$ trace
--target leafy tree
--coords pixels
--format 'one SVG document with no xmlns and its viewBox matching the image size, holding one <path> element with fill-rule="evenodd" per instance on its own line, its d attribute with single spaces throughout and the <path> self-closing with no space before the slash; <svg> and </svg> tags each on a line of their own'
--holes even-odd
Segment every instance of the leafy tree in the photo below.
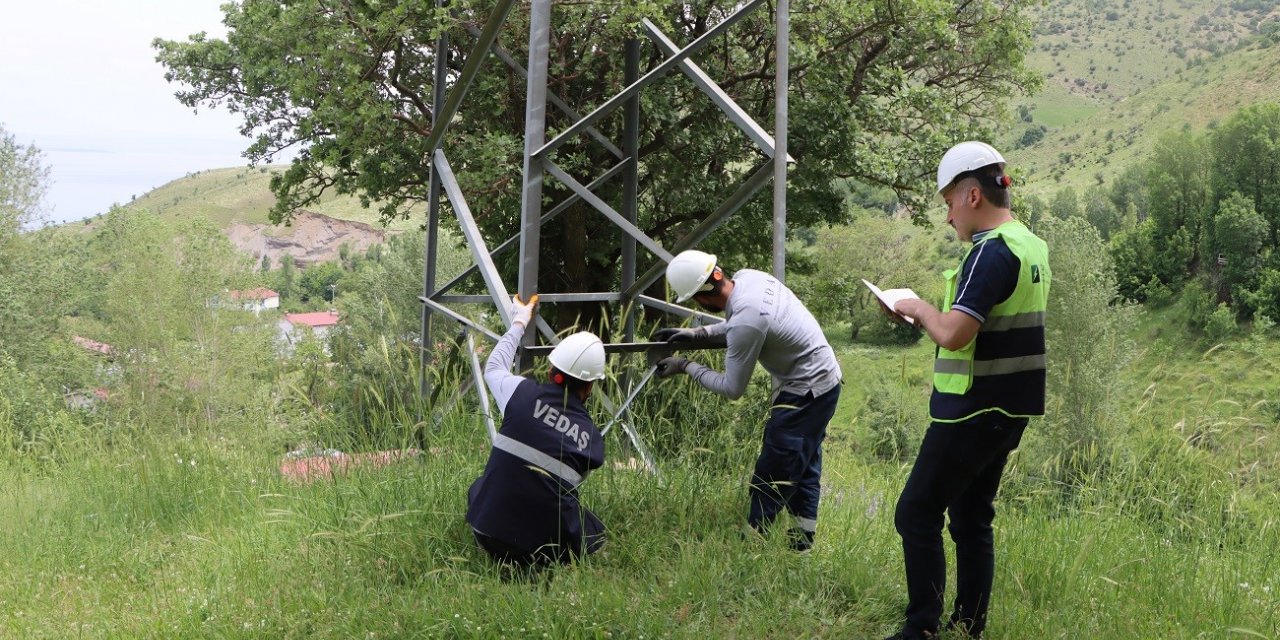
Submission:
<svg viewBox="0 0 1280 640">
<path fill-rule="evenodd" d="M 1256 314 L 1271 318 L 1280 317 L 1280 270 L 1269 268 L 1265 268 L 1259 275 L 1257 288 L 1248 294 L 1249 298 L 1248 303 L 1250 307 L 1254 309 Z"/>
<path fill-rule="evenodd" d="M 0 124 L 0 249 L 4 249 L 4 243 L 16 235 L 23 225 L 33 222 L 40 215 L 44 195 L 48 185 L 49 168 L 43 164 L 43 155 L 38 148 L 19 144 L 14 136 L 10 134 Z M 0 251 L 0 261 L 5 252 Z"/>
<path fill-rule="evenodd" d="M 1195 245 L 1200 238 L 1205 221 L 1212 206 L 1210 150 L 1205 138 L 1186 132 L 1179 132 L 1162 136 L 1155 146 L 1147 165 L 1147 190 L 1150 209 L 1149 214 L 1154 222 L 1153 239 L 1156 252 L 1162 256 L 1171 256 L 1181 253 L 1185 242 L 1191 242 L 1191 253 L 1182 255 L 1187 261 L 1178 269 L 1183 273 L 1193 273 L 1198 269 L 1199 256 Z"/>
<path fill-rule="evenodd" d="M 1085 217 L 1099 232 L 1105 241 L 1109 238 L 1122 227 L 1122 220 L 1119 212 L 1109 198 L 1101 190 L 1091 190 L 1085 205 Z"/>
<path fill-rule="evenodd" d="M 877 302 L 863 283 L 865 279 L 885 288 L 909 287 L 926 296 L 940 288 L 937 265 L 931 254 L 935 241 L 926 233 L 903 221 L 869 213 L 850 226 L 830 226 L 817 229 L 817 240 L 812 250 L 814 272 L 801 287 L 805 300 L 817 316 L 827 322 L 846 321 L 850 323 L 851 338 L 858 339 L 866 332 L 874 339 L 898 342 L 915 342 L 920 334 L 913 329 L 903 331 L 901 336 L 883 335 L 894 326 L 882 313 Z"/>
<path fill-rule="evenodd" d="M 323 262 L 307 267 L 300 275 L 297 282 L 299 299 L 304 302 L 313 301 L 323 301 L 332 302 L 336 296 L 336 287 L 344 275 L 342 268 L 335 262 Z"/>
<path fill-rule="evenodd" d="M 1215 342 L 1224 340 L 1237 330 L 1238 326 L 1236 313 L 1227 303 L 1223 302 L 1218 304 L 1217 308 L 1210 314 L 1205 326 L 1205 336 Z"/>
<path fill-rule="evenodd" d="M 49 173 L 38 148 L 20 144 L 0 126 L 0 357 L 8 356 L 19 369 L 35 374 L 42 383 L 59 384 L 70 383 L 77 367 L 74 356 L 65 356 L 59 352 L 67 339 L 62 330 L 62 318 L 70 313 L 84 296 L 89 275 L 85 266 L 82 242 L 73 234 L 59 234 L 52 230 L 22 231 L 40 218 Z"/>
<path fill-rule="evenodd" d="M 1135 223 L 1139 223 L 1146 219 L 1148 207 L 1146 166 L 1141 163 L 1135 163 L 1130 165 L 1113 177 L 1107 194 L 1116 209 L 1127 214 L 1132 207 L 1135 214 Z"/>
<path fill-rule="evenodd" d="M 281 269 L 276 273 L 275 283 L 275 288 L 283 300 L 292 299 L 295 295 L 295 290 L 296 270 L 294 258 L 291 254 L 285 254 L 281 256 L 280 263 Z"/>
<path fill-rule="evenodd" d="M 235 409 L 226 399 L 244 391 L 251 361 L 231 355 L 242 353 L 269 354 L 263 333 L 233 331 L 248 313 L 219 304 L 220 295 L 228 288 L 245 288 L 253 279 L 253 260 L 235 250 L 223 231 L 205 219 L 167 221 L 156 213 L 112 208 L 87 248 L 101 297 L 91 302 L 98 320 L 109 329 L 102 338 L 116 349 L 124 377 L 124 391 L 144 410 L 165 417 L 198 416 L 202 420 L 214 421 L 218 411 Z M 232 346 L 253 344 L 242 350 Z"/>
<path fill-rule="evenodd" d="M 1033 194 L 1020 198 L 1015 190 L 1015 199 L 1013 205 L 1013 213 L 1030 228 L 1035 230 L 1044 218 L 1049 206 L 1039 195 Z"/>
<path fill-rule="evenodd" d="M 1152 268 L 1154 249 L 1151 236 L 1153 225 L 1144 223 L 1131 230 L 1127 230 L 1116 235 L 1108 246 L 1116 270 L 1117 290 L 1121 297 L 1129 301 L 1142 302 L 1146 300 L 1145 285 L 1156 278 Z"/>
<path fill-rule="evenodd" d="M 1255 209 L 1269 224 L 1269 245 L 1275 246 L 1280 228 L 1280 104 L 1267 103 L 1248 106 L 1237 112 L 1211 134 L 1210 142 L 1216 162 L 1211 181 L 1205 180 L 1214 187 L 1219 199 L 1227 199 L 1236 191 L 1251 199 Z"/>
<path fill-rule="evenodd" d="M 1207 286 L 1203 279 L 1197 278 L 1187 282 L 1182 291 L 1177 308 L 1179 317 L 1188 330 L 1198 333 L 1203 333 L 1208 325 L 1212 316 L 1218 308 L 1217 294 Z"/>
<path fill-rule="evenodd" d="M 1074 188 L 1070 187 L 1064 187 L 1056 192 L 1049 205 L 1049 212 L 1056 218 L 1060 220 L 1066 220 L 1082 216 L 1079 199 Z"/>
<path fill-rule="evenodd" d="M 1229 302 L 1240 294 L 1254 287 L 1262 267 L 1262 248 L 1270 234 L 1267 222 L 1254 208 L 1249 198 L 1235 192 L 1222 201 L 1213 220 L 1212 232 L 1208 235 L 1207 252 L 1215 268 L 1221 275 L 1218 294 L 1219 302 Z M 1220 258 L 1226 264 L 1218 264 Z"/>
<path fill-rule="evenodd" d="M 1063 220 L 1049 218 L 1040 233 L 1049 247 L 1052 276 L 1046 331 L 1049 365 L 1047 414 L 1035 449 L 1054 479 L 1072 484 L 1087 476 L 1106 459 L 1111 435 L 1120 424 L 1122 404 L 1114 389 L 1114 382 L 1134 355 L 1135 350 L 1125 331 L 1135 312 L 1129 306 L 1112 304 L 1117 295 L 1114 267 L 1097 231 L 1082 218 Z"/>
<path fill-rule="evenodd" d="M 242 133 L 257 136 L 245 153 L 251 162 L 268 162 L 286 148 L 299 150 L 289 169 L 272 179 L 274 221 L 283 220 L 327 190 L 358 194 L 367 206 L 377 201 L 383 219 L 402 217 L 427 198 L 429 114 L 435 37 L 445 31 L 451 36 L 450 68 L 456 73 L 474 39 L 463 27 L 487 18 L 492 1 L 456 2 L 449 13 L 422 2 L 329 4 L 320 0 L 247 0 L 223 5 L 228 32 L 225 40 L 198 34 L 185 41 L 155 40 L 167 79 L 182 86 L 177 99 L 191 107 L 222 105 L 243 117 Z M 833 178 L 853 178 L 899 191 L 921 220 L 935 161 L 953 141 L 983 136 L 1015 92 L 1036 87 L 1040 78 L 1025 65 L 1031 28 L 1025 4 L 1004 0 L 953 3 L 876 1 L 859 3 L 806 0 L 793 7 L 792 96 L 789 151 L 801 160 L 791 174 L 789 222 L 807 227 L 844 216 Z M 661 242 L 679 237 L 710 211 L 761 158 L 709 100 L 677 78 L 642 94 L 641 228 Z M 556 3 L 549 86 L 583 114 L 620 90 L 624 83 L 621 44 L 642 17 L 651 17 L 675 42 L 691 42 L 740 4 L 726 0 L 692 4 L 665 0 L 645 0 L 623 3 Z M 472 88 L 462 117 L 451 128 L 446 148 L 488 242 L 498 243 L 517 229 L 526 81 L 490 57 Z M 578 204 L 546 227 L 541 256 L 544 292 L 612 288 L 620 235 L 586 204 Z M 697 62 L 761 122 L 771 122 L 773 101 L 772 16 L 761 10 L 712 43 Z M 765 198 L 756 198 L 705 247 L 748 264 L 767 263 L 770 211 Z M 584 183 L 618 161 L 598 144 L 580 138 L 551 158 Z M 527 45 L 527 3 L 511 11 L 501 44 L 519 59 Z M 599 128 L 614 141 L 621 139 L 621 115 L 600 121 Z M 562 200 L 569 191 L 551 179 L 544 190 L 548 201 Z M 645 44 L 642 67 L 651 68 L 666 56 Z M 548 109 L 548 131 L 566 128 L 569 119 Z M 619 202 L 619 180 L 599 191 L 605 202 Z M 514 274 L 514 256 L 508 256 L 498 268 Z"/>
<path fill-rule="evenodd" d="M 886 215 L 890 215 L 897 211 L 901 205 L 898 195 L 893 189 L 876 184 L 869 184 L 856 180 L 844 180 L 845 201 L 852 206 L 851 216 L 856 216 L 862 210 L 873 210 L 881 212 Z"/>
<path fill-rule="evenodd" d="M 1032 146 L 1041 141 L 1044 137 L 1048 129 L 1043 125 L 1035 125 L 1027 128 L 1023 134 L 1015 145 L 1016 148 L 1024 148 Z"/>
</svg>

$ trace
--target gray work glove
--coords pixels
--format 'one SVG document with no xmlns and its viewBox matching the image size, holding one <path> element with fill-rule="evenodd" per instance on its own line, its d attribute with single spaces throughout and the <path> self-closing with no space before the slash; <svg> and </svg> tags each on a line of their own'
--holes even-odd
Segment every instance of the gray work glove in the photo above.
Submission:
<svg viewBox="0 0 1280 640">
<path fill-rule="evenodd" d="M 673 342 L 692 341 L 706 337 L 705 329 L 700 327 L 696 328 L 665 328 L 657 330 L 650 339 L 655 342 Z"/>
<path fill-rule="evenodd" d="M 664 379 L 669 378 L 677 374 L 685 372 L 689 364 L 689 360 L 681 357 L 672 356 L 661 359 L 656 365 L 656 373 L 658 377 Z"/>
</svg>

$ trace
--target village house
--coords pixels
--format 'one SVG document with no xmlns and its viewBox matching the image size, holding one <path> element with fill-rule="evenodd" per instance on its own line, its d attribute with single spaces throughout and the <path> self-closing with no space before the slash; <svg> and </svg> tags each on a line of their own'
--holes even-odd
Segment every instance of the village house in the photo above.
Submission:
<svg viewBox="0 0 1280 640">
<path fill-rule="evenodd" d="M 322 312 L 298 313 L 287 313 L 278 324 L 279 332 L 283 343 L 291 347 L 295 344 L 308 332 L 323 342 L 330 330 L 339 323 L 339 314 L 335 311 L 320 311 Z"/>
<path fill-rule="evenodd" d="M 280 308 L 280 294 L 270 289 L 262 287 L 243 291 L 233 290 L 227 292 L 227 297 L 231 302 L 238 303 L 246 310 L 251 311 L 256 315 L 264 310 Z"/>
</svg>

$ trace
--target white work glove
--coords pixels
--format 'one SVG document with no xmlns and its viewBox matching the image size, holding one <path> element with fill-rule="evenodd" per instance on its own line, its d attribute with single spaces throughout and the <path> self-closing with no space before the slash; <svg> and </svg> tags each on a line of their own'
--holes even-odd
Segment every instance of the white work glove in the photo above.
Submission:
<svg viewBox="0 0 1280 640">
<path fill-rule="evenodd" d="M 528 303 L 522 302 L 518 294 L 513 297 L 511 311 L 511 320 L 512 324 L 520 324 L 527 328 L 532 321 L 534 312 L 538 303 L 538 294 L 533 294 Z"/>
</svg>

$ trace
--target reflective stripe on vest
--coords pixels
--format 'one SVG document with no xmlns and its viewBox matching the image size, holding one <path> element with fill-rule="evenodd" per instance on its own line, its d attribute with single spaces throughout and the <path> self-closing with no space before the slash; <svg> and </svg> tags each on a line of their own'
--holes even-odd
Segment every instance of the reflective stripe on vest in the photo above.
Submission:
<svg viewBox="0 0 1280 640">
<path fill-rule="evenodd" d="M 935 360 L 933 383 L 938 391 L 954 394 L 962 394 L 969 390 L 972 384 L 971 362 L 977 342 L 971 341 L 967 345 L 956 351 L 939 348 Z M 961 259 L 961 269 L 948 269 L 943 274 L 946 281 L 946 295 L 942 312 L 949 311 L 957 291 L 957 279 L 972 248 L 970 248 Z"/>
<path fill-rule="evenodd" d="M 495 449 L 501 450 L 535 466 L 540 469 L 558 477 L 567 482 L 573 487 L 577 487 L 584 479 L 582 475 L 567 465 L 545 453 L 502 434 L 498 433 L 494 438 L 492 444 Z"/>
<path fill-rule="evenodd" d="M 1029 356 L 988 360 L 980 360 L 936 359 L 934 371 L 937 373 L 967 375 L 972 367 L 973 376 L 998 375 L 1044 369 L 1046 368 L 1046 356 L 1042 354 Z"/>
<path fill-rule="evenodd" d="M 1045 325 L 1045 311 L 1035 311 L 1007 316 L 988 318 L 987 322 L 981 326 L 980 332 L 993 332 L 1041 326 Z"/>
</svg>

